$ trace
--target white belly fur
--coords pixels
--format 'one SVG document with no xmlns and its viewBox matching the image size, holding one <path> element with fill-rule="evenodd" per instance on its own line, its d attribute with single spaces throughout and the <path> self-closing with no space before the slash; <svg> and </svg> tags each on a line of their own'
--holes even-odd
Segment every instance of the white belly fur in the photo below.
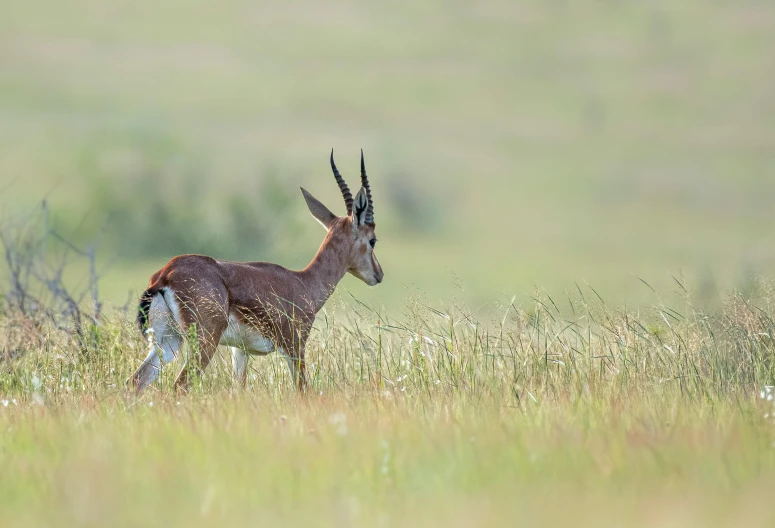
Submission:
<svg viewBox="0 0 775 528">
<path fill-rule="evenodd" d="M 264 355 L 275 351 L 276 347 L 273 341 L 261 335 L 255 327 L 241 322 L 238 318 L 230 314 L 227 328 L 222 335 L 219 344 L 238 348 L 250 354 L 255 354 Z"/>
</svg>

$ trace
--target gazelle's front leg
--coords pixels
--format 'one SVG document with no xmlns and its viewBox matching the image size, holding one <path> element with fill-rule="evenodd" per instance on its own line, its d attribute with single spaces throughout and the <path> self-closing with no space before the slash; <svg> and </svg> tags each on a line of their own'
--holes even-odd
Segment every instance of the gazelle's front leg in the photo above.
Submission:
<svg viewBox="0 0 775 528">
<path fill-rule="evenodd" d="M 304 354 L 303 348 L 302 351 L 297 361 L 298 368 L 297 381 L 298 390 L 302 393 L 306 392 L 307 383 L 306 374 L 306 370 Z"/>
<path fill-rule="evenodd" d="M 232 364 L 233 370 L 234 380 L 244 389 L 246 385 L 248 354 L 239 348 L 231 347 Z"/>
<path fill-rule="evenodd" d="M 306 391 L 306 371 L 304 355 L 304 348 L 301 347 L 289 355 L 284 349 L 278 348 L 278 352 L 282 353 L 288 364 L 292 381 L 302 393 Z"/>
</svg>

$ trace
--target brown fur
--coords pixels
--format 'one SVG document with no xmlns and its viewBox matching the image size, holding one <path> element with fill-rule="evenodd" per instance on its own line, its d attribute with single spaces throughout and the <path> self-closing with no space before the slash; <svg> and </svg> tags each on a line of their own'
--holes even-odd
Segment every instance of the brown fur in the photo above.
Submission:
<svg viewBox="0 0 775 528">
<path fill-rule="evenodd" d="M 186 255 L 176 257 L 152 276 L 148 288 L 141 298 L 148 299 L 166 289 L 173 291 L 184 323 L 178 331 L 185 336 L 195 324 L 198 347 L 199 363 L 197 369 L 202 370 L 207 367 L 227 326 L 230 314 L 251 325 L 285 351 L 298 365 L 298 388 L 303 391 L 306 385 L 305 362 L 305 345 L 316 315 L 348 271 L 371 286 L 383 281 L 383 272 L 369 244 L 374 237 L 374 224 L 365 224 L 359 216 L 336 217 L 315 200 L 307 198 L 311 211 L 328 229 L 327 236 L 310 264 L 302 271 L 292 271 L 276 264 L 261 262 L 240 263 L 218 260 L 206 256 Z M 175 383 L 175 388 L 185 388 L 188 383 L 188 369 L 184 366 Z M 139 390 L 142 365 L 128 382 Z"/>
</svg>

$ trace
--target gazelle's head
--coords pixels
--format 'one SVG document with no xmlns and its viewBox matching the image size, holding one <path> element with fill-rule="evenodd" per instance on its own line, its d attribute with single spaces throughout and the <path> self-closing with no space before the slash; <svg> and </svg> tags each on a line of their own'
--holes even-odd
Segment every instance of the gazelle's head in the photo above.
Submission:
<svg viewBox="0 0 775 528">
<path fill-rule="evenodd" d="M 304 189 L 301 189 L 311 213 L 328 231 L 327 243 L 334 246 L 346 262 L 348 272 L 372 286 L 382 282 L 384 274 L 374 252 L 376 241 L 373 203 L 362 151 L 361 152 L 361 187 L 354 199 L 347 185 L 335 165 L 332 150 L 330 160 L 332 170 L 345 202 L 348 216 L 340 217 L 336 215 Z"/>
</svg>

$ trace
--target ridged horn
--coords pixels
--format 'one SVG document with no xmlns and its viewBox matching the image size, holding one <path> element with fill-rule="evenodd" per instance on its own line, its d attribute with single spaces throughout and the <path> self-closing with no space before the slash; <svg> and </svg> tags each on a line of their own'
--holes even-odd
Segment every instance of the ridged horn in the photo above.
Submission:
<svg viewBox="0 0 775 528">
<path fill-rule="evenodd" d="M 345 202 L 347 210 L 347 214 L 350 215 L 352 214 L 353 202 L 353 198 L 350 190 L 337 168 L 334 161 L 333 152 L 333 148 L 330 157 L 330 164 L 335 178 L 337 182 Z"/>
<path fill-rule="evenodd" d="M 373 200 L 370 187 L 367 176 L 366 172 L 363 151 L 361 148 L 361 182 L 363 187 L 366 191 L 367 196 L 369 203 L 369 205 L 367 209 L 365 222 L 368 224 L 374 224 L 374 213 Z"/>
</svg>

